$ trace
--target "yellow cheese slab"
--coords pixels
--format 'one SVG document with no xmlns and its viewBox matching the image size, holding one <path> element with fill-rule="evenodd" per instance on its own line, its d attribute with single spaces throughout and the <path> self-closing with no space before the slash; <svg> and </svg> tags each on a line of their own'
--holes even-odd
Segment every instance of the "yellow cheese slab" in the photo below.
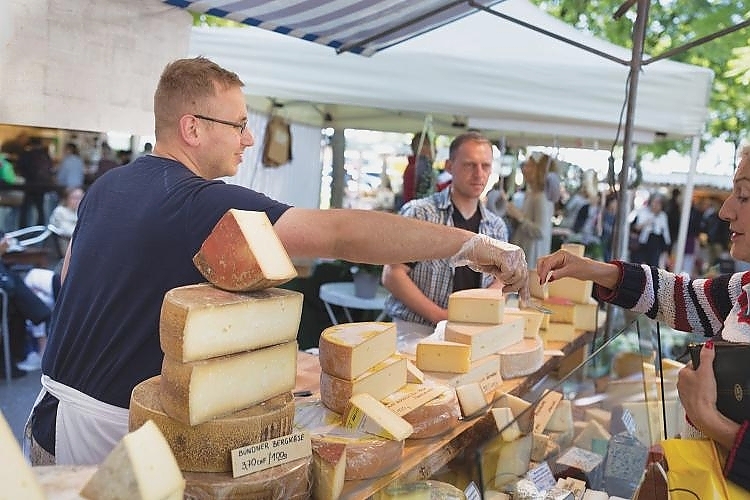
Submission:
<svg viewBox="0 0 750 500">
<path fill-rule="evenodd" d="M 335 325 L 325 329 L 322 333 L 319 342 L 319 360 L 322 371 L 341 379 L 353 380 L 392 355 L 396 353 L 396 339 L 397 333 L 395 324 L 380 322 L 360 322 Z"/>
<path fill-rule="evenodd" d="M 597 329 L 597 316 L 598 304 L 594 299 L 590 299 L 586 304 L 577 304 L 570 300 L 551 297 L 543 301 L 542 305 L 551 311 L 550 322 L 555 323 L 566 323 L 573 324 L 575 328 L 579 330 L 594 331 Z"/>
<path fill-rule="evenodd" d="M 392 356 L 372 368 L 354 380 L 344 380 L 321 371 L 320 380 L 320 397 L 324 405 L 333 411 L 340 414 L 344 412 L 350 398 L 356 394 L 367 393 L 380 400 L 403 387 L 406 383 L 407 376 L 406 359 L 399 356 Z"/>
<path fill-rule="evenodd" d="M 546 330 L 539 331 L 542 339 L 548 342 L 554 341 L 565 342 L 571 342 L 581 334 L 583 333 L 583 330 L 578 330 L 572 323 L 558 323 L 550 322 Z"/>
<path fill-rule="evenodd" d="M 504 322 L 512 321 L 519 317 L 523 318 L 525 322 L 524 329 L 524 338 L 532 338 L 538 336 L 544 320 L 545 314 L 535 310 L 529 309 L 506 308 L 504 314 Z"/>
<path fill-rule="evenodd" d="M 576 303 L 585 304 L 591 300 L 592 296 L 593 282 L 588 280 L 584 281 L 569 277 L 564 277 L 548 283 L 548 287 L 549 297 L 567 299 Z"/>
<path fill-rule="evenodd" d="M 295 291 L 275 288 L 245 293 L 228 292 L 206 283 L 175 288 L 166 292 L 162 306 L 159 326 L 161 347 L 166 356 L 180 362 L 196 361 L 260 348 L 295 340 L 297 335 L 302 311 L 303 294 Z"/>
<path fill-rule="evenodd" d="M 502 384 L 502 379 L 500 375 L 500 359 L 499 355 L 491 355 L 473 362 L 472 362 L 468 372 L 461 374 L 427 371 L 425 373 L 426 380 L 439 384 L 455 388 L 459 386 L 474 382 L 479 382 L 486 394 L 494 393 L 495 389 Z"/>
<path fill-rule="evenodd" d="M 232 472 L 231 450 L 252 444 L 287 435 L 292 433 L 294 416 L 294 400 L 290 391 L 240 411 L 193 426 L 179 422 L 168 416 L 162 408 L 159 395 L 161 384 L 161 376 L 156 376 L 142 382 L 135 387 L 131 395 L 129 417 L 129 428 L 134 431 L 149 420 L 154 422 L 167 440 L 181 470 L 197 472 Z"/>
<path fill-rule="evenodd" d="M 461 343 L 445 341 L 425 339 L 417 343 L 416 350 L 416 365 L 420 370 L 437 372 L 460 373 L 467 373 L 471 367 L 471 346 Z"/>
<path fill-rule="evenodd" d="M 297 342 L 295 341 L 247 352 L 187 363 L 179 363 L 165 356 L 163 362 L 160 395 L 162 407 L 167 415 L 180 422 L 191 425 L 196 425 L 246 408 L 292 390 L 296 383 Z"/>
<path fill-rule="evenodd" d="M 470 323 L 463 323 L 448 321 L 445 328 L 444 337 L 446 341 L 461 343 L 471 346 L 471 362 L 498 352 L 504 348 L 521 341 L 524 337 L 524 331 L 526 322 L 524 318 L 517 317 L 512 319 L 505 319 L 505 322 L 495 325 L 490 325 Z"/>
<path fill-rule="evenodd" d="M 505 300 L 501 289 L 496 289 L 480 288 L 478 289 L 470 289 L 453 292 L 449 297 L 448 304 L 448 321 L 472 323 L 495 324 L 502 323 L 505 304 Z"/>
<path fill-rule="evenodd" d="M 411 424 L 395 413 L 368 393 L 361 393 L 352 396 L 343 414 L 343 423 L 345 427 L 362 431 L 389 439 L 404 440 L 414 432 Z"/>
<path fill-rule="evenodd" d="M 294 266 L 265 213 L 230 209 L 216 224 L 193 259 L 195 266 L 208 281 L 220 288 L 231 291 L 252 291 L 277 286 L 294 278 L 297 274 Z"/>
</svg>

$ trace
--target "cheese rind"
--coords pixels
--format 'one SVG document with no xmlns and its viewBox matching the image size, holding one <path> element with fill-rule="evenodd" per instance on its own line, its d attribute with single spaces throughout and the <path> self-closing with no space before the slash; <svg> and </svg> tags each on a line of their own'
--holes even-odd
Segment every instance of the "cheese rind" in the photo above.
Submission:
<svg viewBox="0 0 750 500">
<path fill-rule="evenodd" d="M 199 472 L 228 472 L 232 471 L 231 450 L 293 433 L 294 399 L 290 391 L 240 411 L 193 426 L 179 422 L 168 416 L 162 408 L 159 395 L 161 376 L 155 376 L 140 383 L 132 390 L 129 414 L 129 429 L 135 430 L 148 420 L 153 421 L 160 430 L 169 444 L 181 470 Z"/>
<path fill-rule="evenodd" d="M 312 457 L 306 457 L 236 478 L 227 472 L 217 473 L 184 472 L 186 483 L 185 498 L 190 500 L 207 499 L 228 499 L 261 500 L 275 499 L 302 500 L 309 498 L 309 481 Z"/>
<path fill-rule="evenodd" d="M 343 423 L 345 427 L 359 430 L 389 439 L 404 440 L 413 433 L 413 428 L 410 423 L 394 413 L 382 403 L 367 393 L 361 393 L 352 396 L 343 414 Z"/>
<path fill-rule="evenodd" d="M 505 300 L 501 289 L 482 288 L 477 289 L 468 289 L 454 292 L 450 294 L 448 301 L 448 321 L 472 323 L 498 324 L 503 322 L 503 313 L 505 305 Z"/>
<path fill-rule="evenodd" d="M 534 411 L 530 408 L 532 404 L 518 397 L 508 393 L 504 393 L 495 398 L 494 407 L 498 408 L 503 407 L 507 407 L 511 409 L 514 417 L 517 420 L 519 428 L 524 434 L 531 433 L 534 421 Z"/>
<path fill-rule="evenodd" d="M 230 209 L 222 216 L 203 243 L 197 254 L 193 258 L 194 265 L 208 281 L 220 288 L 231 291 L 251 291 L 277 286 L 294 278 L 297 274 L 294 266 L 265 213 Z"/>
<path fill-rule="evenodd" d="M 543 343 L 540 337 L 534 338 L 525 338 L 520 342 L 499 351 L 500 361 L 500 371 L 502 378 L 513 378 L 528 375 L 538 370 L 544 364 L 544 352 Z"/>
<path fill-rule="evenodd" d="M 506 308 L 504 314 L 504 321 L 506 322 L 510 319 L 514 319 L 521 316 L 525 321 L 524 330 L 524 338 L 532 338 L 538 336 L 544 319 L 545 314 L 536 310 L 526 309 L 512 309 Z"/>
<path fill-rule="evenodd" d="M 167 415 L 180 422 L 191 425 L 196 425 L 248 407 L 276 396 L 290 391 L 295 387 L 296 377 L 297 343 L 295 341 L 252 351 L 182 364 L 164 356 L 160 393 L 162 407 Z"/>
<path fill-rule="evenodd" d="M 446 341 L 465 344 L 471 346 L 471 362 L 498 352 L 502 349 L 520 341 L 524 338 L 525 319 L 521 318 L 506 319 L 504 323 L 493 325 L 489 325 L 469 323 L 463 323 L 448 321 L 446 325 L 444 337 Z"/>
<path fill-rule="evenodd" d="M 343 443 L 330 443 L 315 441 L 312 445 L 313 458 L 312 471 L 313 484 L 312 497 L 315 500 L 332 500 L 340 498 L 344 486 L 346 467 L 346 445 Z"/>
<path fill-rule="evenodd" d="M 161 347 L 165 355 L 181 362 L 189 362 L 256 349 L 295 340 L 297 335 L 302 311 L 303 295 L 295 291 L 275 288 L 243 293 L 225 291 L 206 283 L 173 288 L 166 293 L 162 305 L 159 330 Z"/>
<path fill-rule="evenodd" d="M 322 371 L 341 379 L 348 380 L 353 380 L 392 355 L 396 353 L 396 328 L 393 323 L 375 322 L 360 322 L 335 325 L 325 329 L 321 334 L 319 342 L 319 360 Z"/>
<path fill-rule="evenodd" d="M 412 410 L 402 415 L 403 419 L 410 423 L 413 428 L 413 432 L 408 439 L 423 439 L 441 435 L 454 428 L 458 424 L 458 420 L 461 415 L 454 387 L 408 383 L 403 388 L 388 396 L 381 401 L 389 408 L 391 404 L 395 404 L 410 393 L 416 392 L 425 387 L 430 387 L 441 392 L 439 396 Z"/>
<path fill-rule="evenodd" d="M 417 343 L 416 350 L 416 363 L 418 368 L 422 370 L 429 371 L 455 373 L 467 373 L 471 367 L 471 345 L 454 342 L 435 340 L 423 340 Z"/>
<path fill-rule="evenodd" d="M 518 439 L 522 434 L 518 425 L 514 418 L 511 408 L 505 407 L 501 407 L 499 408 L 492 408 L 491 412 L 495 421 L 498 430 L 503 440 L 509 442 Z"/>
<path fill-rule="evenodd" d="M 406 383 L 407 374 L 406 365 L 406 359 L 398 356 L 392 356 L 372 368 L 354 380 L 344 380 L 321 371 L 320 380 L 320 398 L 324 405 L 335 412 L 340 414 L 344 412 L 349 399 L 354 395 L 362 393 L 368 393 L 379 400 L 403 387 Z"/>
<path fill-rule="evenodd" d="M 475 416 L 481 412 L 484 412 L 488 409 L 487 406 L 489 402 L 486 394 L 479 383 L 474 382 L 456 388 L 456 394 L 458 399 L 462 414 L 465 417 Z"/>
<path fill-rule="evenodd" d="M 43 500 L 46 496 L 31 468 L 26 461 L 14 435 L 1 411 L 0 413 L 0 457 L 2 457 L 2 466 L 0 466 L 0 484 L 2 484 L 2 492 L 0 496 L 7 499 Z"/>
<path fill-rule="evenodd" d="M 129 498 L 141 500 L 158 500 L 168 498 L 181 498 L 185 488 L 185 481 L 166 440 L 156 425 L 151 421 L 147 421 L 143 426 L 125 435 L 110 453 L 82 489 L 80 493 L 84 498 L 103 500 Z"/>
<path fill-rule="evenodd" d="M 428 381 L 432 381 L 438 384 L 455 387 L 473 382 L 479 382 L 485 392 L 489 394 L 494 393 L 495 389 L 502 384 L 502 379 L 500 376 L 500 359 L 498 355 L 489 355 L 491 356 L 472 362 L 468 372 L 460 374 L 437 372 L 425 372 L 425 376 Z"/>
</svg>

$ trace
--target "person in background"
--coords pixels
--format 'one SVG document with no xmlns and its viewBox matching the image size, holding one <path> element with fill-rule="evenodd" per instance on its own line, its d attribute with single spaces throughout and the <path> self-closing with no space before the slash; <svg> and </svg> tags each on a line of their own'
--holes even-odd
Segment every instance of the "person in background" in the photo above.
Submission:
<svg viewBox="0 0 750 500">
<path fill-rule="evenodd" d="M 671 244 L 669 225 L 667 215 L 663 210 L 663 197 L 658 193 L 652 193 L 646 205 L 635 212 L 631 225 L 632 230 L 638 234 L 639 247 L 631 256 L 631 261 L 638 263 L 643 263 L 653 266 L 658 266 L 662 255 Z"/>
<path fill-rule="evenodd" d="M 55 232 L 58 237 L 60 255 L 64 257 L 78 220 L 78 207 L 84 195 L 83 189 L 79 188 L 65 189 L 63 197 L 52 212 L 49 219 L 49 225 L 55 227 Z"/>
<path fill-rule="evenodd" d="M 116 153 L 112 149 L 107 142 L 103 142 L 101 146 L 101 156 L 98 163 L 96 174 L 97 179 L 112 169 L 121 165 L 117 158 Z"/>
<path fill-rule="evenodd" d="M 67 189 L 76 188 L 80 188 L 83 186 L 85 165 L 79 154 L 78 146 L 74 143 L 70 142 L 65 145 L 63 158 L 58 166 L 56 175 L 57 183 Z"/>
<path fill-rule="evenodd" d="M 19 225 L 23 228 L 33 224 L 30 211 L 36 209 L 36 225 L 46 225 L 45 198 L 45 192 L 53 183 L 53 163 L 47 148 L 40 137 L 35 136 L 30 138 L 27 146 L 19 156 L 16 166 L 16 172 L 24 178 L 26 186 L 24 200 L 20 208 Z"/>
<path fill-rule="evenodd" d="M 433 180 L 432 163 L 434 158 L 433 145 L 427 133 L 418 132 L 414 134 L 411 144 L 412 155 L 407 158 L 408 162 L 403 174 L 403 186 L 402 203 L 404 204 L 414 199 L 420 198 L 430 194 L 433 188 Z"/>
<path fill-rule="evenodd" d="M 724 472 L 728 478 L 743 488 L 750 490 L 750 420 L 738 424 L 717 411 L 717 387 L 713 369 L 715 354 L 711 340 L 718 339 L 733 342 L 750 342 L 750 291 L 746 285 L 750 280 L 750 271 L 721 275 L 711 279 L 692 279 L 652 266 L 617 261 L 606 263 L 578 257 L 562 250 L 538 260 L 537 267 L 540 277 L 550 272 L 552 281 L 567 277 L 595 281 L 594 295 L 599 299 L 647 316 L 667 324 L 677 330 L 701 334 L 710 339 L 701 351 L 699 367 L 695 370 L 690 363 L 679 372 L 677 386 L 680 399 L 690 423 L 704 435 L 719 444 L 727 454 Z M 719 217 L 728 223 L 732 242 L 731 251 L 732 258 L 750 262 L 750 148 L 745 147 L 733 181 L 733 191 L 721 206 Z"/>
<path fill-rule="evenodd" d="M 556 173 L 555 160 L 548 155 L 543 153 L 535 152 L 530 154 L 522 166 L 522 170 L 526 186 L 522 209 L 518 210 L 513 203 L 507 205 L 507 214 L 516 221 L 512 242 L 524 249 L 529 262 L 534 262 L 537 258 L 550 252 L 552 236 L 552 217 L 554 213 L 554 206 L 560 198 L 560 184 L 559 177 Z"/>
<path fill-rule="evenodd" d="M 610 193 L 605 196 L 604 208 L 601 212 L 600 217 L 600 224 L 601 230 L 600 234 L 603 254 L 603 260 L 606 262 L 612 259 L 612 248 L 614 236 L 614 230 L 617 219 L 617 210 L 618 202 L 616 193 Z"/>
<path fill-rule="evenodd" d="M 445 169 L 452 174 L 452 182 L 448 189 L 417 200 L 413 200 L 402 207 L 401 215 L 443 225 L 458 227 L 474 233 L 483 234 L 500 241 L 507 241 L 507 229 L 502 219 L 486 209 L 479 201 L 492 170 L 493 155 L 490 141 L 477 132 L 468 132 L 455 138 L 450 146 Z M 450 293 L 459 290 L 501 285 L 491 275 L 478 273 L 467 267 L 452 268 L 447 259 L 385 265 L 381 276 L 385 287 L 391 294 L 386 300 L 384 310 L 394 319 L 400 338 L 412 334 L 424 335 L 431 333 L 438 322 L 447 318 L 447 304 Z"/>
<path fill-rule="evenodd" d="M 191 260 L 219 220 L 231 209 L 265 212 L 290 258 L 331 258 L 363 263 L 382 264 L 451 258 L 457 266 L 466 262 L 504 282 L 506 291 L 521 290 L 527 298 L 527 270 L 521 249 L 472 232 L 377 211 L 345 209 L 320 210 L 292 207 L 245 187 L 216 180 L 236 174 L 244 151 L 255 143 L 249 127 L 243 84 L 237 75 L 202 57 L 175 60 L 165 67 L 154 94 L 155 143 L 152 155 L 142 156 L 127 165 L 113 169 L 90 186 L 79 207 L 79 219 L 61 270 L 62 287 L 55 303 L 50 334 L 42 361 L 42 390 L 31 413 L 23 442 L 33 464 L 99 464 L 128 431 L 128 406 L 134 386 L 161 372 L 163 357 L 159 337 L 159 320 L 164 294 L 172 288 L 206 281 Z"/>
</svg>

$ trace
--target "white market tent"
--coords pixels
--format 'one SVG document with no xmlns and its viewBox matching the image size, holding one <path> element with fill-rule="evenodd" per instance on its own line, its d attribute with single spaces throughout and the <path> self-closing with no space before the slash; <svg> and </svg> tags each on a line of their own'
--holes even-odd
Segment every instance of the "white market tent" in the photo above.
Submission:
<svg viewBox="0 0 750 500">
<path fill-rule="evenodd" d="M 554 144 L 591 147 L 601 142 L 607 149 L 615 139 L 621 119 L 629 67 L 484 12 L 477 12 L 367 57 L 348 53 L 338 54 L 329 47 L 257 28 L 193 28 L 189 54 L 206 56 L 237 72 L 245 83 L 249 106 L 267 112 L 273 102 L 283 105 L 284 115 L 293 120 L 315 125 L 393 131 L 420 131 L 425 115 L 430 114 L 437 133 L 456 134 L 462 130 L 453 123 L 480 129 L 493 137 L 506 137 L 511 144 Z M 635 143 L 649 143 L 661 137 L 686 137 L 700 134 L 705 123 L 713 73 L 705 68 L 664 60 L 642 68 L 632 136 Z M 628 62 L 631 51 L 590 36 L 545 13 L 526 0 L 506 0 L 493 9 Z"/>
</svg>

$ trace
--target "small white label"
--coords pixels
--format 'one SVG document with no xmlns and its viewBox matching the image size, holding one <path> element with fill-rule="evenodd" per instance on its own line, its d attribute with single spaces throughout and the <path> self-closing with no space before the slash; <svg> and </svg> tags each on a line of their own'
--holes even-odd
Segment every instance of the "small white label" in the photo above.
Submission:
<svg viewBox="0 0 750 500">
<path fill-rule="evenodd" d="M 468 485 L 464 491 L 465 497 L 466 495 L 466 500 L 482 500 L 482 495 L 475 483 L 472 480 Z"/>
<path fill-rule="evenodd" d="M 556 486 L 556 481 L 552 472 L 547 462 L 542 462 L 536 467 L 527 471 L 526 478 L 533 482 L 539 491 L 546 491 Z"/>
<path fill-rule="evenodd" d="M 412 392 L 406 392 L 400 393 L 395 399 L 388 401 L 385 405 L 395 414 L 402 417 L 415 409 L 440 396 L 442 391 L 427 385 L 423 385 Z"/>
<path fill-rule="evenodd" d="M 236 478 L 299 459 L 310 456 L 312 452 L 309 434 L 305 431 L 299 431 L 291 434 L 259 443 L 242 447 L 231 451 L 233 478 Z"/>
</svg>

